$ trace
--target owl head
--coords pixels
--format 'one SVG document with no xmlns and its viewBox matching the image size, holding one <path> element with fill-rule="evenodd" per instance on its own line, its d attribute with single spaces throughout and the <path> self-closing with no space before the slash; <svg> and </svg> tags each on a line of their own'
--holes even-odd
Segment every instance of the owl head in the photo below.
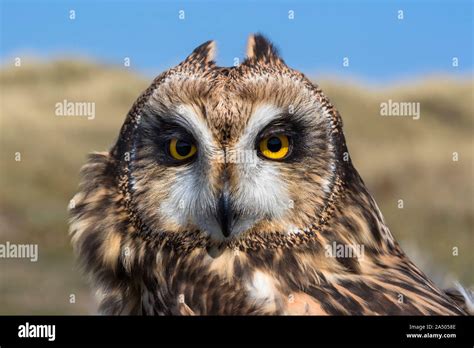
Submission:
<svg viewBox="0 0 474 348">
<path fill-rule="evenodd" d="M 260 35 L 252 35 L 248 41 L 246 58 L 241 64 L 231 67 L 219 67 L 214 62 L 215 43 L 210 41 L 199 46 L 181 63 L 158 76 L 134 104 L 126 119 L 117 142 L 110 153 L 116 164 L 116 176 L 132 221 L 149 238 L 165 238 L 173 243 L 202 243 L 217 245 L 250 245 L 257 241 L 277 244 L 294 242 L 311 232 L 315 225 L 324 221 L 328 205 L 349 162 L 342 159 L 346 150 L 339 115 L 318 87 L 301 73 L 288 67 L 280 57 L 272 44 Z"/>
</svg>

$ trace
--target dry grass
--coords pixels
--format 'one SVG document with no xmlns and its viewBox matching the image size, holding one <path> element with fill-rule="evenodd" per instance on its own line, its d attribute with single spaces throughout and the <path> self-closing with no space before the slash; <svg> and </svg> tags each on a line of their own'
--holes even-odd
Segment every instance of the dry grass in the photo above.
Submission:
<svg viewBox="0 0 474 348">
<path fill-rule="evenodd" d="M 0 275 L 0 313 L 66 313 L 90 313 L 94 307 L 86 284 L 75 268 L 67 235 L 67 205 L 77 188 L 79 170 L 89 152 L 107 150 L 114 142 L 124 118 L 133 101 L 150 81 L 127 71 L 85 62 L 58 61 L 49 63 L 26 62 L 22 68 L 0 69 L 1 100 L 0 137 L 0 242 L 39 243 L 39 260 L 36 264 L 25 260 L 3 260 Z M 473 80 L 451 80 L 439 77 L 417 83 L 378 89 L 340 82 L 320 81 L 322 87 L 343 116 L 348 144 L 354 163 L 378 202 L 392 231 L 406 249 L 428 273 L 442 284 L 453 277 L 469 285 L 474 282 L 473 265 L 473 162 Z M 417 121 L 407 118 L 386 118 L 379 115 L 380 103 L 389 99 L 396 101 L 415 101 L 421 103 L 421 119 Z M 65 99 L 72 101 L 95 101 L 97 117 L 93 120 L 77 117 L 56 117 L 54 105 Z M 69 294 L 76 294 L 76 304 L 69 304 Z M 398 199 L 404 199 L 404 209 L 397 209 Z M 459 162 L 453 162 L 451 154 L 459 152 Z M 459 256 L 452 256 L 452 247 L 459 247 Z M 14 160 L 15 152 L 21 152 L 21 163 Z"/>
</svg>

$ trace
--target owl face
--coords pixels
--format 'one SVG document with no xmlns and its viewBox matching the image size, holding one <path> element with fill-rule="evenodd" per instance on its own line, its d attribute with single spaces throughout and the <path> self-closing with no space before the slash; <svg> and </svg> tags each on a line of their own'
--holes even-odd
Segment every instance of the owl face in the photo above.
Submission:
<svg viewBox="0 0 474 348">
<path fill-rule="evenodd" d="M 136 104 L 122 130 L 122 135 L 116 147 L 118 157 L 129 156 L 126 161 L 127 191 L 138 218 L 152 233 L 173 235 L 178 238 L 191 232 L 207 237 L 210 242 L 225 243 L 230 240 L 250 238 L 263 239 L 272 234 L 283 236 L 301 233 L 302 227 L 310 225 L 323 210 L 334 184 L 337 161 L 331 132 L 333 120 L 316 87 L 300 73 L 287 67 L 270 43 L 260 36 L 253 36 L 249 41 L 246 60 L 237 67 L 227 68 L 217 67 L 213 62 L 214 43 L 208 42 L 199 47 L 182 63 L 159 76 Z"/>
</svg>

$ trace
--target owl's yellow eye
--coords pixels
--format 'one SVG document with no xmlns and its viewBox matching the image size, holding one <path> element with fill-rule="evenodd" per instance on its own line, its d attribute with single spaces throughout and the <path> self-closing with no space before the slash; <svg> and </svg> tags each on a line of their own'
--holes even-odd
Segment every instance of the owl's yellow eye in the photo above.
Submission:
<svg viewBox="0 0 474 348">
<path fill-rule="evenodd" d="M 191 157 L 196 153 L 197 149 L 195 145 L 188 141 L 182 140 L 175 138 L 173 138 L 170 142 L 169 146 L 169 150 L 170 154 L 174 159 L 179 160 L 183 160 L 187 159 Z"/>
<path fill-rule="evenodd" d="M 259 147 L 261 153 L 266 157 L 270 159 L 276 159 L 274 160 L 282 159 L 288 154 L 289 150 L 289 138 L 285 135 L 272 135 L 265 138 L 260 142 Z"/>
</svg>

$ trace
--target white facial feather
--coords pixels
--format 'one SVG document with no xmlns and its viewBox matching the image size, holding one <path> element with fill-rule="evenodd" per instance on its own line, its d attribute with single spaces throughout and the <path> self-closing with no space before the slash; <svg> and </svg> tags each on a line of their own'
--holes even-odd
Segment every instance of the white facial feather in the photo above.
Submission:
<svg viewBox="0 0 474 348">
<path fill-rule="evenodd" d="M 190 132 L 199 144 L 200 151 L 204 151 L 207 156 L 211 156 L 215 153 L 223 151 L 217 147 L 212 135 L 208 127 L 203 118 L 199 116 L 193 108 L 193 107 L 189 105 L 181 104 L 176 109 L 178 115 L 175 119 L 178 123 Z"/>
<path fill-rule="evenodd" d="M 262 159 L 257 156 L 252 156 L 253 162 L 238 163 L 237 166 L 239 171 L 238 186 L 235 193 L 235 206 L 250 216 L 247 220 L 252 219 L 256 222 L 263 217 L 274 218 L 279 218 L 283 216 L 288 209 L 290 202 L 289 196 L 285 182 L 280 179 L 278 165 L 271 161 Z M 245 131 L 235 149 L 237 152 L 242 151 L 255 151 L 255 140 L 260 131 L 283 112 L 283 111 L 271 105 L 262 105 L 257 107 L 254 113 L 251 117 Z M 244 226 L 236 226 L 237 233 L 241 233 Z"/>
<path fill-rule="evenodd" d="M 205 166 L 197 166 L 183 167 L 177 172 L 176 177 L 169 190 L 169 196 L 161 204 L 159 209 L 161 214 L 175 223 L 184 226 L 190 223 L 194 224 L 213 235 L 220 236 L 221 234 L 219 227 L 213 216 L 216 206 L 216 200 L 209 183 L 207 173 L 202 170 L 196 170 L 196 167 L 201 168 Z M 199 153 L 198 161 L 206 161 L 211 157 L 219 154 L 222 150 L 216 147 L 213 137 L 203 119 L 197 115 L 191 106 L 187 105 L 180 105 L 177 109 L 179 116 L 175 119 L 191 133 L 198 143 Z"/>
</svg>

